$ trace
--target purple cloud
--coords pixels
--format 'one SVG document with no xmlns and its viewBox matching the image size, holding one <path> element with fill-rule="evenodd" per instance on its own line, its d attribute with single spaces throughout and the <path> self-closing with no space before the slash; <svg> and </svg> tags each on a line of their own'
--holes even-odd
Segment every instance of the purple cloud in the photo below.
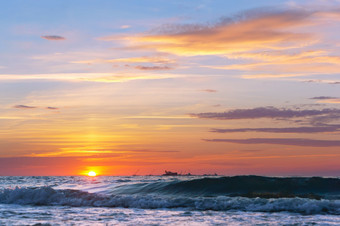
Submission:
<svg viewBox="0 0 340 226">
<path fill-rule="evenodd" d="M 55 35 L 47 35 L 45 36 L 41 36 L 41 38 L 48 40 L 58 41 L 67 39 L 61 36 Z"/>
<path fill-rule="evenodd" d="M 46 109 L 51 110 L 58 110 L 60 108 L 54 107 L 46 107 Z"/>
<path fill-rule="evenodd" d="M 217 90 L 211 89 L 204 89 L 199 91 L 211 93 L 217 92 Z"/>
<path fill-rule="evenodd" d="M 33 109 L 37 108 L 51 110 L 57 110 L 60 109 L 56 107 L 52 107 L 48 106 L 50 107 L 46 107 L 44 108 L 35 106 L 21 105 L 16 105 L 14 106 L 13 107 L 13 108 L 22 109 Z"/>
<path fill-rule="evenodd" d="M 332 114 L 324 116 L 319 116 L 313 117 L 310 121 L 310 122 L 312 125 L 321 126 L 326 126 L 328 122 L 329 123 L 332 123 L 330 122 L 336 121 L 340 119 L 340 114 Z"/>
<path fill-rule="evenodd" d="M 317 96 L 319 97 L 314 97 L 309 99 L 318 100 L 326 100 L 335 99 L 339 99 L 337 97 L 323 96 Z"/>
<path fill-rule="evenodd" d="M 333 114 L 340 115 L 340 109 L 332 109 L 310 110 L 302 110 L 280 109 L 272 107 L 258 107 L 260 108 L 246 109 L 238 109 L 222 112 L 211 112 L 194 114 L 190 114 L 191 116 L 199 118 L 216 119 L 220 120 L 243 119 L 271 118 L 287 118 L 304 117 L 313 116 L 328 115 Z"/>
<path fill-rule="evenodd" d="M 221 133 L 225 133 L 246 132 L 258 132 L 279 133 L 314 133 L 333 132 L 340 131 L 340 125 L 328 125 L 330 126 L 326 126 L 306 127 L 298 127 L 278 128 L 248 128 L 228 129 L 221 129 L 214 128 L 209 132 Z"/>
<path fill-rule="evenodd" d="M 155 70 L 169 70 L 173 69 L 173 68 L 166 66 L 142 66 L 138 65 L 140 66 L 136 66 L 133 68 L 140 70 L 152 70 L 150 71 Z"/>
<path fill-rule="evenodd" d="M 31 109 L 38 108 L 34 106 L 22 105 L 16 105 L 12 107 L 15 107 L 13 108 L 24 109 Z"/>
<path fill-rule="evenodd" d="M 297 146 L 318 147 L 335 147 L 340 146 L 340 140 L 317 140 L 311 139 L 291 138 L 252 138 L 248 139 L 203 139 L 204 141 L 211 142 L 224 142 L 242 144 L 270 144 L 287 145 Z"/>
<path fill-rule="evenodd" d="M 327 84 L 336 85 L 340 84 L 340 82 L 336 81 L 329 81 L 316 79 L 312 80 L 314 79 L 310 80 L 306 80 L 301 82 L 310 83 L 323 83 Z"/>
</svg>

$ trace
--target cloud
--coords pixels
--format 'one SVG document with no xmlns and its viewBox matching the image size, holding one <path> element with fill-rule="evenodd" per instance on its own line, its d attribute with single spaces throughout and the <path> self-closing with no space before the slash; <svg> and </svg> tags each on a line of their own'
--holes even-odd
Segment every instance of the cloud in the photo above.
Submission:
<svg viewBox="0 0 340 226">
<path fill-rule="evenodd" d="M 129 152 L 127 153 L 177 153 L 181 151 L 173 150 L 152 150 L 146 149 L 142 149 L 140 150 L 130 150 L 123 153 Z"/>
<path fill-rule="evenodd" d="M 318 102 L 325 103 L 336 104 L 340 104 L 340 98 L 336 98 L 338 99 L 331 99 L 320 101 Z"/>
<path fill-rule="evenodd" d="M 246 72 L 242 77 L 245 78 L 260 78 L 283 77 L 291 77 L 312 75 L 325 74 L 323 73 L 332 74 L 337 74 L 340 63 L 340 56 L 329 56 L 330 52 L 328 51 L 306 51 L 300 50 L 300 53 L 284 53 L 284 51 L 260 51 L 257 53 L 238 53 L 229 55 L 228 58 L 235 59 L 249 59 L 253 61 L 258 61 L 255 63 L 247 63 L 216 66 L 203 66 L 210 68 L 228 70 L 238 70 Z"/>
<path fill-rule="evenodd" d="M 217 90 L 211 89 L 204 89 L 199 91 L 211 93 L 217 92 Z"/>
<path fill-rule="evenodd" d="M 13 108 L 24 109 L 33 109 L 38 107 L 35 106 L 21 105 L 17 105 L 13 106 Z"/>
<path fill-rule="evenodd" d="M 286 145 L 297 146 L 318 147 L 335 147 L 340 146 L 340 141 L 338 140 L 316 140 L 312 139 L 290 138 L 252 138 L 250 139 L 204 139 L 204 141 L 211 142 L 224 142 L 242 144 L 271 144 Z"/>
<path fill-rule="evenodd" d="M 309 99 L 318 100 L 317 102 L 322 103 L 330 103 L 335 104 L 340 103 L 340 98 L 334 97 L 325 96 L 321 96 L 317 97 L 314 97 Z"/>
<path fill-rule="evenodd" d="M 327 123 L 331 123 L 331 122 L 340 120 L 340 114 L 331 114 L 327 115 L 316 116 L 312 118 L 311 118 L 310 122 L 312 125 L 321 126 L 327 126 Z"/>
<path fill-rule="evenodd" d="M 42 108 L 40 107 L 35 106 L 21 105 L 16 105 L 14 106 L 13 107 L 13 108 L 22 109 L 33 109 Z M 60 108 L 54 107 L 49 107 L 51 106 L 43 108 L 41 109 L 53 110 L 57 110 Z"/>
<path fill-rule="evenodd" d="M 168 66 L 145 66 L 137 65 L 139 66 L 135 66 L 134 68 L 140 70 L 145 70 L 149 71 L 150 69 L 150 71 L 157 70 L 169 70 L 174 69 Z"/>
<path fill-rule="evenodd" d="M 322 44 L 338 38 L 334 34 L 326 31 L 325 27 L 337 24 L 340 20 L 340 9 L 334 9 L 310 7 L 295 7 L 280 9 L 260 9 L 243 12 L 230 18 L 223 18 L 216 22 L 201 24 L 166 24 L 150 31 L 138 34 L 103 37 L 99 40 L 112 41 L 119 41 L 124 43 L 126 49 L 143 50 L 149 50 L 181 56 L 217 56 L 229 59 L 222 65 L 201 65 L 201 67 L 224 70 L 238 70 L 242 72 L 242 77 L 247 79 L 262 78 L 290 77 L 326 74 L 337 74 L 340 63 L 340 57 L 336 48 L 328 48 Z"/>
<path fill-rule="evenodd" d="M 260 108 L 246 109 L 238 109 L 222 112 L 210 112 L 206 113 L 190 114 L 192 117 L 223 120 L 242 119 L 247 119 L 268 118 L 287 118 L 304 117 L 313 116 L 326 115 L 333 114 L 340 115 L 340 109 L 332 109 L 310 110 L 300 110 L 284 109 L 280 109 L 272 107 L 258 107 Z"/>
<path fill-rule="evenodd" d="M 305 127 L 298 127 L 278 128 L 248 128 L 228 129 L 220 129 L 214 128 L 210 130 L 210 132 L 221 133 L 225 133 L 246 132 L 256 132 L 277 133 L 318 133 L 331 132 L 335 132 L 340 131 L 340 125 L 328 125 L 330 126 L 325 126 Z"/>
<path fill-rule="evenodd" d="M 106 59 L 95 59 L 89 60 L 73 61 L 70 63 L 83 64 L 110 63 L 147 63 L 164 64 L 168 64 L 175 63 L 177 62 L 173 59 L 168 58 L 164 57 L 160 57 L 154 56 L 156 57 L 134 57 L 126 58 Z"/>
<path fill-rule="evenodd" d="M 323 83 L 327 84 L 336 85 L 340 84 L 340 81 L 323 80 L 319 79 L 312 79 L 310 80 L 304 80 L 301 82 L 310 83 Z"/>
<path fill-rule="evenodd" d="M 131 27 L 131 25 L 123 25 L 119 27 L 122 29 L 127 29 Z"/>
<path fill-rule="evenodd" d="M 165 79 L 174 78 L 187 77 L 191 74 L 180 74 L 160 73 L 156 74 L 146 73 L 141 72 L 137 74 L 121 73 L 58 73 L 36 74 L 0 74 L 0 81 L 3 80 L 38 80 L 42 79 L 51 80 L 74 81 L 82 81 L 103 82 L 108 83 L 127 82 L 133 80 Z"/>
<path fill-rule="evenodd" d="M 323 100 L 334 99 L 338 99 L 335 97 L 323 96 L 319 96 L 317 97 L 313 97 L 309 99 L 319 100 Z"/>
<path fill-rule="evenodd" d="M 57 41 L 63 40 L 67 39 L 61 36 L 55 35 L 47 35 L 45 36 L 41 36 L 41 38 L 48 40 Z"/>
<path fill-rule="evenodd" d="M 254 10 L 243 13 L 232 18 L 225 18 L 214 24 L 206 24 L 201 25 L 197 24 L 176 25 L 164 25 L 154 30 L 150 33 L 133 36 L 126 36 L 120 37 L 114 36 L 101 38 L 104 40 L 113 40 L 122 39 L 129 42 L 128 45 L 146 49 L 155 49 L 160 52 L 165 52 L 178 55 L 186 56 L 209 55 L 224 55 L 237 52 L 252 51 L 260 49 L 280 49 L 290 47 L 296 47 L 298 42 L 305 42 L 312 39 L 311 35 L 303 33 L 295 33 L 291 31 L 287 31 L 287 29 L 297 27 L 308 23 L 307 19 L 313 14 L 313 12 L 292 10 L 283 10 L 279 11 L 267 10 Z M 285 43 L 287 46 L 283 47 L 281 43 Z"/>
</svg>

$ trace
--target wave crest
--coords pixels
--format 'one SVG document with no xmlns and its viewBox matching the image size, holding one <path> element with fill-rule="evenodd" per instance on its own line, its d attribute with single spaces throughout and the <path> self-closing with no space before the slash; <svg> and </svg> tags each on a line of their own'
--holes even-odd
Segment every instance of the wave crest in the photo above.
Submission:
<svg viewBox="0 0 340 226">
<path fill-rule="evenodd" d="M 281 198 L 273 199 L 219 196 L 217 197 L 180 197 L 168 196 L 146 195 L 115 195 L 109 196 L 75 190 L 56 190 L 50 187 L 41 187 L 39 188 L 25 188 L 5 189 L 0 192 L 0 203 L 7 204 L 40 205 L 55 205 L 78 206 L 107 207 L 114 207 L 137 208 L 147 209 L 170 208 L 186 208 L 194 210 L 210 210 L 221 211 L 232 210 L 256 212 L 279 212 L 284 211 L 307 214 L 340 214 L 340 200 L 320 200 L 301 198 Z"/>
<path fill-rule="evenodd" d="M 146 194 L 155 193 L 179 195 L 200 196 L 219 196 L 223 195 L 228 196 L 239 196 L 253 198 L 257 197 L 266 198 L 291 198 L 296 197 L 316 199 L 326 198 L 329 199 L 336 199 L 340 197 L 340 179 L 332 178 L 310 177 L 311 178 L 297 177 L 281 178 L 273 177 L 251 176 L 236 176 L 232 177 L 205 178 L 190 180 L 166 182 L 145 183 L 125 185 L 111 190 L 111 194 Z"/>
</svg>

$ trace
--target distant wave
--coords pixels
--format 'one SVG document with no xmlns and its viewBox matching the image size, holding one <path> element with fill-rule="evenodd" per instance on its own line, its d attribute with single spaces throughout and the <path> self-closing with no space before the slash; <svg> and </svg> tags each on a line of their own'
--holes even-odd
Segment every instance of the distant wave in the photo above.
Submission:
<svg viewBox="0 0 340 226">
<path fill-rule="evenodd" d="M 112 195 L 110 196 L 76 190 L 56 190 L 50 187 L 41 187 L 39 188 L 25 188 L 5 189 L 0 192 L 0 203 L 5 204 L 40 205 L 58 205 L 71 206 L 110 207 L 140 208 L 145 209 L 172 208 L 185 208 L 193 210 L 212 210 L 221 211 L 232 210 L 256 212 L 279 212 L 283 211 L 306 214 L 340 214 L 340 200 L 319 200 L 303 198 L 281 198 L 271 199 L 257 198 L 235 197 L 222 196 L 214 197 L 198 197 L 146 195 Z"/>
<path fill-rule="evenodd" d="M 238 196 L 254 198 L 256 197 L 267 198 L 291 198 L 296 197 L 316 199 L 326 198 L 329 199 L 335 199 L 340 198 L 340 179 L 334 178 L 308 177 L 292 177 L 284 178 L 255 176 L 236 176 L 232 177 L 205 178 L 181 181 L 145 183 L 126 185 L 113 189 L 111 194 L 134 194 L 145 193 L 143 194 L 155 193 L 179 195 L 200 196 Z"/>
</svg>

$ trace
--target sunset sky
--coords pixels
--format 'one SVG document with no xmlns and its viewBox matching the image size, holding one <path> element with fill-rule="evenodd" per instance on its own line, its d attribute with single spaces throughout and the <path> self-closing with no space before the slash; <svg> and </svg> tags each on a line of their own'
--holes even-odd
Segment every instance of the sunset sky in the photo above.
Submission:
<svg viewBox="0 0 340 226">
<path fill-rule="evenodd" d="M 82 175 L 93 169 L 100 175 L 162 174 L 166 170 L 196 174 L 240 175 L 244 174 L 302 176 L 340 176 L 340 1 L 314 0 L 299 1 L 209 0 L 186 1 L 180 0 L 130 0 L 124 1 L 94 0 L 51 1 L 39 0 L 0 1 L 0 175 Z"/>
</svg>

